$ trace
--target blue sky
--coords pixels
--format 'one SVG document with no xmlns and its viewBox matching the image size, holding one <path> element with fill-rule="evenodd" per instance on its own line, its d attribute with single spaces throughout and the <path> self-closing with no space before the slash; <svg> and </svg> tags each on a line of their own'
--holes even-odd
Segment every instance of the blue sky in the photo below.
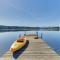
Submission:
<svg viewBox="0 0 60 60">
<path fill-rule="evenodd" d="M 3 25 L 14 26 L 12 25 L 17 26 L 15 25 L 20 26 L 60 26 L 60 0 L 0 0 L 0 25 Z"/>
</svg>

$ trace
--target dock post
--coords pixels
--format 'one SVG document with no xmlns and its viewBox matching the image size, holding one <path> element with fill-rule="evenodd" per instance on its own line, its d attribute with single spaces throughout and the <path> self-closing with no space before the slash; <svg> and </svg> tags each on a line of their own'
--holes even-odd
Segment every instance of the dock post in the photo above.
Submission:
<svg viewBox="0 0 60 60">
<path fill-rule="evenodd" d="M 19 38 L 21 38 L 21 34 L 19 34 Z"/>
<path fill-rule="evenodd" d="M 36 33 L 38 39 L 38 30 Z"/>
<path fill-rule="evenodd" d="M 26 36 L 26 32 L 25 31 L 24 36 Z"/>
<path fill-rule="evenodd" d="M 42 38 L 42 32 L 41 34 L 41 40 Z"/>
</svg>

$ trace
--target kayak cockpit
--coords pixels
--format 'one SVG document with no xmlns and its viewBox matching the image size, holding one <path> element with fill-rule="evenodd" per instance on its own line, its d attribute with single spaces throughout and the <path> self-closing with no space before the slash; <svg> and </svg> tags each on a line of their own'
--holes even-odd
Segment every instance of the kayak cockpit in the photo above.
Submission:
<svg viewBox="0 0 60 60">
<path fill-rule="evenodd" d="M 17 42 L 25 42 L 22 40 L 17 40 Z"/>
</svg>

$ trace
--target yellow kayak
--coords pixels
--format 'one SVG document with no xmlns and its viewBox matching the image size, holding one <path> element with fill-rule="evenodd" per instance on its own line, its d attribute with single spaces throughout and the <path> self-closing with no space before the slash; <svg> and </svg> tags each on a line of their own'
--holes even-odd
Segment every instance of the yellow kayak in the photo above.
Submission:
<svg viewBox="0 0 60 60">
<path fill-rule="evenodd" d="M 26 38 L 24 36 L 23 38 L 19 39 L 14 42 L 10 48 L 10 51 L 14 52 L 18 50 L 23 47 L 26 43 Z"/>
</svg>

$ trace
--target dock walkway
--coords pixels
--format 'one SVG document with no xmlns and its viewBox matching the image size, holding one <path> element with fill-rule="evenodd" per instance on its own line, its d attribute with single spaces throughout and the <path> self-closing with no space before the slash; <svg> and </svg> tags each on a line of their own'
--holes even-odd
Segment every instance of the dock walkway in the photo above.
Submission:
<svg viewBox="0 0 60 60">
<path fill-rule="evenodd" d="M 52 49 L 52 48 L 48 46 L 48 45 L 45 41 L 40 38 L 39 39 L 35 39 L 34 40 L 35 36 L 26 36 L 27 40 L 29 41 L 29 45 L 28 46 L 25 50 L 24 52 L 23 50 L 23 52 L 19 57 L 15 59 L 13 56 L 13 53 L 9 51 L 7 53 L 6 51 L 6 55 L 5 53 L 1 58 L 0 56 L 0 60 L 60 60 L 60 56 L 53 50 Z"/>
</svg>

